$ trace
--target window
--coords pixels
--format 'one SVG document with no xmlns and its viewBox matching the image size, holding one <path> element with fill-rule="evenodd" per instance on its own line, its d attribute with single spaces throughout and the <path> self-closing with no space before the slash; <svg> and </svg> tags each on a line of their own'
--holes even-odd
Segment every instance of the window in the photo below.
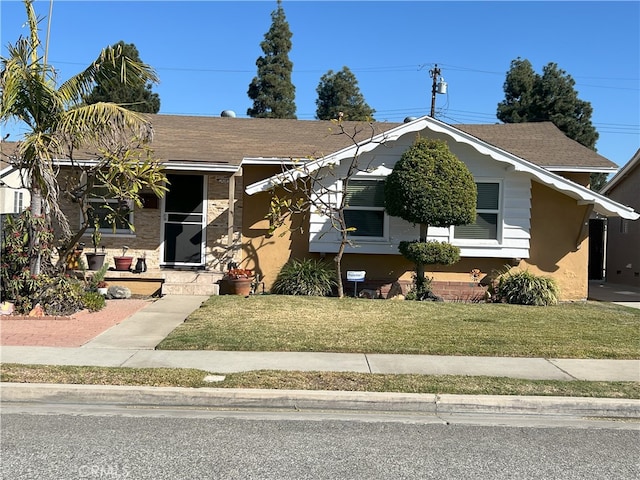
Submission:
<svg viewBox="0 0 640 480">
<path fill-rule="evenodd" d="M 629 230 L 629 220 L 621 218 L 620 219 L 620 233 L 623 234 L 628 234 Z"/>
<path fill-rule="evenodd" d="M 483 183 L 476 183 L 477 189 L 476 220 L 473 224 L 461 226 L 456 226 L 454 230 L 454 239 L 461 239 L 498 240 L 498 227 L 500 199 L 500 183 L 481 182 Z"/>
<path fill-rule="evenodd" d="M 24 209 L 24 193 L 19 191 L 15 191 L 14 194 L 14 205 L 13 212 L 15 213 L 19 213 L 23 211 Z"/>
<path fill-rule="evenodd" d="M 347 227 L 352 227 L 356 229 L 348 235 L 356 237 L 381 238 L 385 236 L 384 190 L 384 181 L 379 179 L 374 179 L 370 180 L 350 180 L 347 187 L 347 194 L 344 213 L 345 220 Z"/>
<path fill-rule="evenodd" d="M 89 199 L 91 209 L 89 213 L 91 226 L 94 223 L 92 219 L 97 216 L 100 226 L 100 230 L 104 233 L 130 234 L 132 231 L 129 225 L 133 225 L 133 211 L 130 202 L 104 196 L 100 196 L 100 194 L 106 195 L 106 192 L 98 190 L 93 198 Z M 115 232 L 112 221 L 115 218 Z"/>
</svg>

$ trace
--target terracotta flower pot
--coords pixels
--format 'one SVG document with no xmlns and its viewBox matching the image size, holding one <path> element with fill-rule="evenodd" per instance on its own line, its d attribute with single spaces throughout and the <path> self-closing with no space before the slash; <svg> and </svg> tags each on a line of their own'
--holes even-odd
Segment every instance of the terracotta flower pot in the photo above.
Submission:
<svg viewBox="0 0 640 480">
<path fill-rule="evenodd" d="M 114 258 L 115 266 L 115 270 L 118 271 L 126 271 L 130 270 L 132 262 L 133 262 L 133 257 L 127 256 L 117 256 L 115 257 Z"/>
<path fill-rule="evenodd" d="M 245 296 L 250 295 L 251 291 L 251 287 L 252 281 L 250 278 L 240 278 L 236 279 L 228 278 L 223 280 L 226 283 L 224 291 L 222 294 L 236 295 L 240 295 Z"/>
</svg>

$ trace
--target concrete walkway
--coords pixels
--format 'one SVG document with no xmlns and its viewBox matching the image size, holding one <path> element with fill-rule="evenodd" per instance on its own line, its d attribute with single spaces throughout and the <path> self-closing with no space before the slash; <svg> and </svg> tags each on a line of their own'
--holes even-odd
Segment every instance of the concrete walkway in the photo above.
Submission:
<svg viewBox="0 0 640 480">
<path fill-rule="evenodd" d="M 530 379 L 613 381 L 640 381 L 640 360 L 609 360 L 447 356 L 305 352 L 255 352 L 155 350 L 156 345 L 181 323 L 209 297 L 176 295 L 162 297 L 78 348 L 50 347 L 2 346 L 0 360 L 5 363 L 124 367 L 142 367 L 195 368 L 216 373 L 228 373 L 264 369 L 285 370 L 448 375 L 495 376 Z"/>
</svg>

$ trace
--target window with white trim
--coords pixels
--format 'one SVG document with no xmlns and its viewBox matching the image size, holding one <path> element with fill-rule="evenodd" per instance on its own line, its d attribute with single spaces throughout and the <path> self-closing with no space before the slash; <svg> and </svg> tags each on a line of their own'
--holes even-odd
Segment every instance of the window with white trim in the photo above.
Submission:
<svg viewBox="0 0 640 480">
<path fill-rule="evenodd" d="M 13 212 L 15 213 L 19 213 L 23 211 L 25 207 L 24 204 L 24 193 L 20 191 L 15 191 L 14 194 L 14 205 Z"/>
<path fill-rule="evenodd" d="M 131 234 L 133 230 L 129 227 L 134 225 L 133 220 L 133 211 L 131 202 L 108 197 L 103 189 L 98 189 L 94 195 L 89 200 L 90 209 L 89 212 L 89 223 L 93 226 L 93 219 L 97 216 L 99 223 L 101 232 L 105 234 Z M 115 230 L 112 221 L 115 220 Z"/>
<path fill-rule="evenodd" d="M 355 230 L 349 233 L 349 237 L 363 237 L 371 239 L 377 239 L 386 237 L 385 225 L 384 198 L 384 179 L 351 179 L 347 186 L 344 214 L 345 221 L 348 228 L 354 228 Z"/>
<path fill-rule="evenodd" d="M 473 224 L 458 226 L 454 227 L 454 238 L 464 240 L 468 239 L 481 240 L 497 240 L 499 232 L 500 210 L 500 183 L 496 182 L 477 182 L 476 220 Z"/>
</svg>

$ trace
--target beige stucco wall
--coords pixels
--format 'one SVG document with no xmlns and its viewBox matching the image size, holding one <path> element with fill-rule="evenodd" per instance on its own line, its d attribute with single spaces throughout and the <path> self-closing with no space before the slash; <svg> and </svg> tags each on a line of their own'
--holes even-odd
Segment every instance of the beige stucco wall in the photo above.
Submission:
<svg viewBox="0 0 640 480">
<path fill-rule="evenodd" d="M 245 194 L 243 198 L 242 235 L 242 266 L 253 269 L 264 282 L 266 290 L 270 288 L 281 268 L 290 258 L 318 258 L 317 255 L 308 252 L 308 219 L 299 214 L 290 219 L 272 235 L 268 234 L 269 222 L 265 217 L 269 210 L 271 195 L 268 191 L 249 196 Z M 243 184 L 247 185 L 268 177 L 279 172 L 281 167 L 257 166 L 244 166 L 243 171 Z"/>
<path fill-rule="evenodd" d="M 521 260 L 520 268 L 527 269 L 533 273 L 553 277 L 559 285 L 562 300 L 583 300 L 587 298 L 588 292 L 588 238 L 579 238 L 583 223 L 588 207 L 578 206 L 575 200 L 537 182 L 532 182 L 531 237 L 530 258 Z"/>
</svg>

